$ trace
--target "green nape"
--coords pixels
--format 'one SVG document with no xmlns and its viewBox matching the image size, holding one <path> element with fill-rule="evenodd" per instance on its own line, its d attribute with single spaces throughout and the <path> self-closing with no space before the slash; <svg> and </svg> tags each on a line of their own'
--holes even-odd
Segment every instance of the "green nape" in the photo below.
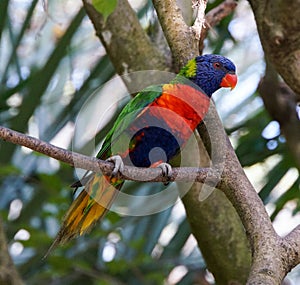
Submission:
<svg viewBox="0 0 300 285">
<path fill-rule="evenodd" d="M 179 75 L 189 78 L 196 76 L 196 73 L 197 65 L 195 57 L 194 59 L 192 59 L 180 70 Z"/>
</svg>

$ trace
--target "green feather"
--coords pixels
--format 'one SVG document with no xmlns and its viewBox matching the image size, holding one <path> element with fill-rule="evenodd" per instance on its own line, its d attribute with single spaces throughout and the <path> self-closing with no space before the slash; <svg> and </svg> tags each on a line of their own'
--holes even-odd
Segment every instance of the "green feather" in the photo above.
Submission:
<svg viewBox="0 0 300 285">
<path fill-rule="evenodd" d="M 126 105 L 119 115 L 117 120 L 114 125 L 110 131 L 107 135 L 101 149 L 98 154 L 97 157 L 102 159 L 106 159 L 112 155 L 110 149 L 111 144 L 115 142 L 123 132 L 135 119 L 143 110 L 146 107 L 153 102 L 157 98 L 162 95 L 162 85 L 154 85 L 146 88 L 138 94 Z M 181 70 L 177 76 L 170 82 L 174 84 L 181 82 L 182 83 L 186 81 L 183 79 L 190 78 L 196 76 L 197 64 L 195 59 L 191 59 Z"/>
<path fill-rule="evenodd" d="M 195 57 L 194 59 L 192 59 L 180 70 L 179 75 L 182 76 L 189 78 L 196 76 L 197 65 Z"/>
<path fill-rule="evenodd" d="M 135 119 L 143 110 L 157 98 L 162 95 L 162 85 L 157 85 L 155 86 L 150 86 L 146 88 L 138 94 L 124 107 L 114 125 L 107 135 L 100 151 L 97 156 L 98 158 L 105 159 L 111 156 L 110 149 L 111 144 L 119 137 L 122 133 Z"/>
</svg>

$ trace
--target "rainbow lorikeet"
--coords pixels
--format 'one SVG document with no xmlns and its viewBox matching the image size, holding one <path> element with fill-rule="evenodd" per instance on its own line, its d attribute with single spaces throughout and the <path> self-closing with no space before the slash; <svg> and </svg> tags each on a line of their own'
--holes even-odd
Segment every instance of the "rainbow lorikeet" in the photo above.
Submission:
<svg viewBox="0 0 300 285">
<path fill-rule="evenodd" d="M 143 90 L 124 107 L 113 127 L 107 135 L 102 147 L 97 156 L 98 158 L 107 160 L 112 156 L 120 156 L 126 165 L 130 164 L 139 167 L 153 167 L 162 162 L 169 162 L 180 150 L 188 140 L 197 126 L 203 119 L 209 108 L 210 98 L 215 91 L 222 87 L 234 88 L 237 82 L 234 64 L 228 59 L 219 55 L 203 55 L 190 60 L 187 64 L 169 84 L 151 86 Z M 65 242 L 76 236 L 87 232 L 109 209 L 117 194 L 125 181 L 113 177 L 107 177 L 100 173 L 92 173 L 84 183 L 85 188 L 73 202 L 65 216 L 60 230 L 53 245 Z M 164 149 L 164 158 L 161 157 L 161 152 L 155 153 L 150 157 L 149 153 L 156 148 Z M 170 168 L 166 167 L 165 172 Z"/>
</svg>

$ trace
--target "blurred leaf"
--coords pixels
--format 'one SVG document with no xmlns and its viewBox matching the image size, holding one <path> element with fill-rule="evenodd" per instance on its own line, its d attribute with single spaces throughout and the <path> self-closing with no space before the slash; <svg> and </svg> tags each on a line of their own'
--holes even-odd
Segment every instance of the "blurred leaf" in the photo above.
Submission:
<svg viewBox="0 0 300 285">
<path fill-rule="evenodd" d="M 15 130 L 21 131 L 25 131 L 27 126 L 26 123 L 32 115 L 37 105 L 39 104 L 41 97 L 49 84 L 50 80 L 61 61 L 64 58 L 66 50 L 72 38 L 79 26 L 82 20 L 85 15 L 85 11 L 82 7 L 74 18 L 68 29 L 58 43 L 56 47 L 48 59 L 42 70 L 41 70 L 32 77 L 30 82 L 28 82 L 27 91 L 24 96 L 22 104 L 20 108 L 17 116 L 12 119 L 10 123 L 10 127 Z M 7 144 L 3 149 L 3 160 L 9 160 L 15 148 L 14 144 Z"/>
<path fill-rule="evenodd" d="M 7 18 L 8 13 L 7 12 L 9 1 L 10 0 L 4 0 L 0 1 L 0 42 L 1 40 L 2 33 L 5 27 L 5 22 Z"/>
<path fill-rule="evenodd" d="M 2 75 L 2 85 L 4 85 L 4 83 L 7 79 L 7 75 L 12 62 L 15 61 L 17 62 L 18 61 L 17 50 L 23 37 L 24 37 L 25 32 L 28 27 L 33 15 L 33 13 L 38 2 L 38 0 L 34 0 L 29 7 L 27 13 L 26 12 L 26 17 L 21 28 L 19 33 L 15 40 L 14 39 L 13 46 L 9 59 L 7 62 L 7 65 L 3 74 Z M 22 79 L 22 75 L 18 78 Z"/>
<path fill-rule="evenodd" d="M 174 256 L 174 254 L 178 256 L 184 245 L 191 234 L 191 231 L 190 226 L 187 220 L 188 219 L 184 219 L 178 227 L 176 233 L 168 244 L 164 249 L 161 258 L 166 258 Z"/>
<path fill-rule="evenodd" d="M 292 187 L 278 198 L 276 202 L 276 207 L 274 211 L 271 216 L 271 221 L 272 219 L 273 221 L 281 209 L 282 210 L 286 203 L 290 202 L 288 201 L 293 201 L 297 203 L 299 203 L 300 197 L 300 186 L 299 188 L 300 182 L 300 178 L 298 178 L 296 182 L 292 185 Z"/>
<path fill-rule="evenodd" d="M 272 149 L 268 148 L 268 140 L 262 136 L 262 132 L 267 125 L 270 121 L 265 111 L 263 110 L 254 116 L 243 123 L 238 129 L 238 133 L 239 139 L 238 144 L 236 148 L 236 152 L 243 167 L 250 166 L 259 162 L 263 161 L 268 157 L 275 154 L 282 153 L 284 148 L 278 137 L 277 141 L 278 143 L 276 148 Z"/>
<path fill-rule="evenodd" d="M 288 162 L 283 159 L 273 167 L 274 168 L 270 170 L 267 175 L 267 180 L 265 185 L 261 190 L 259 193 L 259 195 L 264 202 L 267 202 L 267 198 L 268 198 L 271 192 L 279 182 L 282 178 L 287 172 L 289 168 L 288 167 Z"/>
<path fill-rule="evenodd" d="M 112 0 L 108 1 L 104 0 L 92 0 L 92 3 L 96 10 L 103 15 L 104 19 L 105 22 L 107 18 L 115 9 L 117 4 L 117 0 Z"/>
<path fill-rule="evenodd" d="M 5 177 L 9 175 L 14 175 L 19 174 L 21 173 L 19 169 L 16 167 L 12 165 L 0 165 L 0 177 Z"/>
</svg>

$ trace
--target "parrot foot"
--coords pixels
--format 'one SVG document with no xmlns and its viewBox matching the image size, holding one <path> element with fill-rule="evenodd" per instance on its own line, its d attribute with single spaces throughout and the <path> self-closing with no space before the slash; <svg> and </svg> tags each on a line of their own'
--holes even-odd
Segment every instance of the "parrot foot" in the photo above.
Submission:
<svg viewBox="0 0 300 285">
<path fill-rule="evenodd" d="M 156 167 L 161 168 L 162 172 L 162 174 L 165 178 L 166 176 L 168 180 L 170 180 L 172 175 L 173 169 L 172 171 L 172 166 L 170 164 L 166 163 L 161 163 Z M 164 183 L 165 187 L 166 186 L 171 182 L 169 181 L 165 182 Z"/>
<path fill-rule="evenodd" d="M 106 159 L 107 162 L 111 162 L 114 163 L 114 167 L 112 172 L 111 175 L 113 177 L 115 177 L 120 170 L 121 174 L 124 170 L 124 163 L 121 157 L 122 156 L 116 155 L 112 156 L 110 158 Z"/>
</svg>

